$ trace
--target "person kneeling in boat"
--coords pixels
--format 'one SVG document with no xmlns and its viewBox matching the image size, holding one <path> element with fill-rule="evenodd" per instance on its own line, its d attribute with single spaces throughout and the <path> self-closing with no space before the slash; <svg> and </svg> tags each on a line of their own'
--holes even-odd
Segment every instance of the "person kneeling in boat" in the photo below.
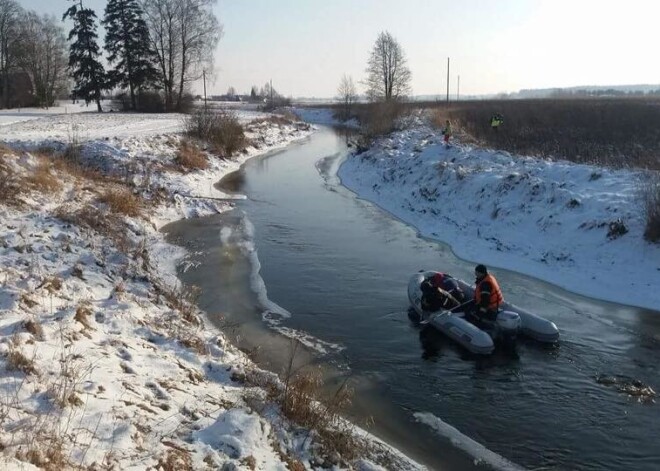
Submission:
<svg viewBox="0 0 660 471">
<path fill-rule="evenodd" d="M 486 321 L 493 322 L 496 320 L 500 305 L 504 302 L 502 292 L 496 279 L 492 274 L 489 274 L 487 269 L 484 265 L 480 264 L 475 267 L 476 287 L 473 300 L 467 308 L 466 313 L 474 318 L 478 322 Z"/>
<path fill-rule="evenodd" d="M 434 276 L 424 280 L 421 285 L 421 289 L 423 294 L 421 301 L 422 309 L 429 312 L 435 312 L 441 309 L 450 310 L 460 305 L 459 299 L 463 300 L 463 294 L 457 282 L 449 275 L 440 273 L 436 273 Z"/>
</svg>

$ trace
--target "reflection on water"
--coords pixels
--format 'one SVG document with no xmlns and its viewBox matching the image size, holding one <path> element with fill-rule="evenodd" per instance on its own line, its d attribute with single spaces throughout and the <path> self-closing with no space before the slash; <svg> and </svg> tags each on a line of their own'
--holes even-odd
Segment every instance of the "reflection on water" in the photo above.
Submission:
<svg viewBox="0 0 660 471">
<path fill-rule="evenodd" d="M 513 352 L 499 351 L 491 357 L 476 357 L 432 330 L 421 330 L 408 319 L 406 287 L 410 274 L 422 269 L 441 269 L 471 282 L 473 264 L 456 258 L 449 247 L 419 238 L 414 231 L 341 187 L 334 174 L 345 149 L 344 138 L 323 130 L 306 143 L 269 158 L 249 161 L 243 168 L 244 176 L 233 180 L 234 188 L 248 195 L 233 214 L 174 224 L 170 230 L 186 241 L 197 241 L 199 266 L 181 275 L 185 282 L 202 286 L 201 306 L 209 312 L 222 312 L 238 324 L 242 342 L 260 349 L 257 360 L 280 372 L 290 341 L 273 333 L 261 319 L 262 306 L 252 288 L 250 255 L 256 253 L 269 299 L 293 314 L 281 324 L 344 349 L 322 357 L 310 351 L 305 361 L 324 361 L 330 371 L 349 371 L 358 391 L 352 414 L 360 420 L 373 415 L 375 433 L 393 442 L 434 469 L 474 468 L 473 459 L 451 445 L 451 441 L 415 419 L 413 413 L 436 417 L 511 461 L 536 469 L 658 469 L 660 455 L 655 442 L 660 433 L 660 414 L 656 405 L 643 405 L 596 381 L 599 374 L 636 379 L 658 390 L 660 313 L 591 300 L 512 272 L 496 270 L 508 300 L 555 322 L 561 329 L 562 343 L 556 348 L 521 339 Z M 253 236 L 244 231 L 245 217 L 255 226 Z M 228 226 L 236 237 L 221 237 L 221 231 Z"/>
</svg>

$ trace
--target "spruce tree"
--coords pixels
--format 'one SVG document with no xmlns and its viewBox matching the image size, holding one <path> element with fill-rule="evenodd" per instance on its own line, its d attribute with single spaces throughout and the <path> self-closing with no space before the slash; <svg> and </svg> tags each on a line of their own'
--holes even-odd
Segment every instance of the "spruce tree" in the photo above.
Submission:
<svg viewBox="0 0 660 471">
<path fill-rule="evenodd" d="M 104 18 L 102 22 L 106 29 L 105 48 L 108 53 L 108 61 L 115 66 L 108 74 L 109 86 L 119 86 L 130 91 L 131 107 L 134 111 L 137 107 L 135 94 L 155 81 L 157 72 L 154 65 L 154 54 L 150 47 L 150 40 L 147 26 L 143 16 L 143 11 L 137 0 L 109 0 L 106 7 Z"/>
<path fill-rule="evenodd" d="M 98 59 L 100 53 L 98 45 L 95 20 L 96 16 L 93 10 L 83 7 L 82 0 L 73 0 L 79 2 L 69 8 L 63 15 L 63 20 L 68 17 L 72 19 L 74 24 L 67 38 L 71 41 L 69 56 L 69 67 L 72 71 L 75 84 L 73 92 L 76 97 L 83 98 L 87 104 L 95 100 L 99 112 L 103 111 L 100 103 L 101 91 L 105 88 L 105 71 Z"/>
</svg>

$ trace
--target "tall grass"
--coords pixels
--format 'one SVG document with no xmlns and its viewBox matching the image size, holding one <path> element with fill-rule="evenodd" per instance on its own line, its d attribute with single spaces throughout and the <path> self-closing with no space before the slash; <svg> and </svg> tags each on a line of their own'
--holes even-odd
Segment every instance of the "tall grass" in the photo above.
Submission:
<svg viewBox="0 0 660 471">
<path fill-rule="evenodd" d="M 660 99 L 571 99 L 466 101 L 450 104 L 426 104 L 432 108 L 433 120 L 439 122 L 450 119 L 457 129 L 478 143 L 519 154 L 528 154 L 618 168 L 630 167 L 660 170 Z M 504 124 L 496 131 L 490 128 L 490 118 L 495 112 L 504 115 Z"/>
<path fill-rule="evenodd" d="M 646 223 L 644 235 L 645 239 L 651 242 L 658 243 L 660 242 L 660 173 L 655 173 L 645 185 L 642 192 L 646 217 Z"/>
</svg>

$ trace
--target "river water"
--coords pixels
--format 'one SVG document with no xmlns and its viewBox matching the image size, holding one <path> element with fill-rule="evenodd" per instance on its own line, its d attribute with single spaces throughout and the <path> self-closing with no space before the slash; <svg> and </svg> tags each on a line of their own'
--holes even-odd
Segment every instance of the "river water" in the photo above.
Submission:
<svg viewBox="0 0 660 471">
<path fill-rule="evenodd" d="M 343 136 L 325 127 L 310 138 L 283 151 L 248 161 L 239 172 L 222 182 L 222 187 L 248 196 L 233 211 L 221 215 L 177 222 L 166 228 L 170 240 L 188 248 L 192 254 L 179 275 L 184 283 L 201 287 L 200 307 L 261 365 L 280 373 L 290 357 L 293 334 L 310 346 L 297 355 L 297 362 L 323 365 L 329 384 L 349 375 L 356 392 L 350 416 L 362 425 L 369 419 L 369 430 L 432 469 L 514 468 L 584 470 L 660 470 L 660 407 L 652 402 L 641 402 L 619 390 L 634 380 L 660 389 L 660 313 L 584 298 L 530 277 L 495 269 L 507 300 L 554 321 L 561 330 L 561 342 L 556 348 L 520 340 L 516 352 L 497 353 L 490 357 L 475 357 L 431 329 L 422 330 L 408 321 L 406 288 L 409 277 L 420 269 L 439 269 L 471 282 L 474 263 L 456 258 L 448 246 L 418 237 L 414 230 L 342 187 L 335 172 L 348 151 Z M 610 381 L 595 381 L 604 374 Z"/>
</svg>

